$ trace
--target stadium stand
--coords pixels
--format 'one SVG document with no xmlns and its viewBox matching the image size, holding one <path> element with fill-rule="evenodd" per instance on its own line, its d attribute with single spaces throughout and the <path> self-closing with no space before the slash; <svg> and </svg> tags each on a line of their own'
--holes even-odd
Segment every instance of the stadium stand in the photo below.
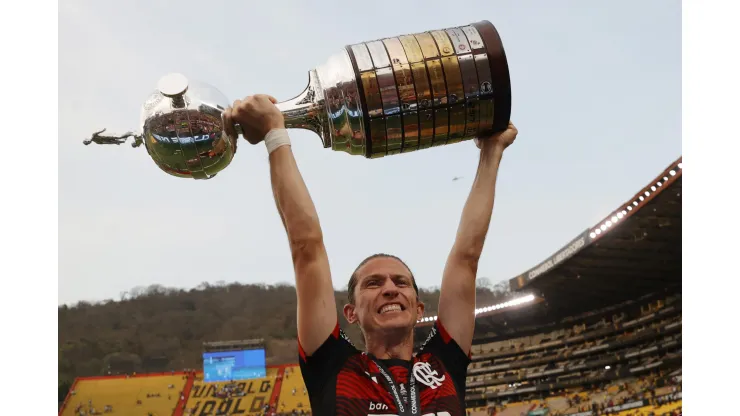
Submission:
<svg viewBox="0 0 740 416">
<path fill-rule="evenodd" d="M 646 186 L 598 223 L 588 228 L 549 258 L 509 282 L 513 293 L 510 301 L 476 309 L 476 330 L 466 388 L 468 416 L 515 416 L 680 415 L 682 411 L 681 370 L 682 348 L 681 254 L 681 161 L 680 157 Z M 142 415 L 308 414 L 310 406 L 298 365 L 268 368 L 266 378 L 230 383 L 203 383 L 202 373 L 176 373 L 129 377 L 78 378 L 59 415 L 78 415 L 94 408 L 101 413 L 108 405 L 113 414 Z M 436 316 L 418 322 L 417 345 L 423 342 Z"/>
<path fill-rule="evenodd" d="M 680 400 L 680 378 L 681 352 L 681 319 L 680 294 L 642 304 L 640 315 L 630 316 L 627 312 L 617 311 L 610 322 L 603 318 L 594 324 L 577 324 L 556 334 L 559 338 L 553 341 L 551 332 L 477 345 L 478 354 L 474 356 L 469 371 L 467 396 L 469 404 L 480 405 L 487 402 L 490 412 L 471 409 L 470 414 L 525 415 L 549 414 L 556 415 L 578 414 L 583 416 L 601 414 L 610 409 L 615 413 L 622 408 L 629 410 Z M 660 411 L 671 412 L 681 406 L 671 402 L 669 407 L 661 406 Z M 568 337 L 571 331 L 583 329 L 580 334 Z M 655 410 L 645 410 L 659 415 Z"/>
<path fill-rule="evenodd" d="M 469 415 L 573 415 L 584 416 L 608 414 L 681 414 L 681 159 L 679 158 L 641 190 L 598 223 L 582 232 L 564 247 L 538 265 L 509 281 L 515 298 L 531 297 L 533 301 L 513 302 L 476 309 L 476 332 L 467 382 L 466 397 Z M 431 319 L 420 323 L 421 331 L 433 323 Z"/>
<path fill-rule="evenodd" d="M 67 403 L 60 413 L 63 416 L 99 414 L 158 416 L 172 415 L 176 408 L 185 384 L 187 377 L 183 372 L 176 373 L 152 374 L 125 376 L 111 376 L 80 378 L 76 381 Z"/>
<path fill-rule="evenodd" d="M 282 385 L 279 394 L 279 399 L 278 410 L 285 412 L 290 412 L 293 410 L 308 412 L 310 411 L 310 404 L 304 382 L 301 375 L 299 366 L 295 365 L 286 366 L 282 381 Z"/>
<path fill-rule="evenodd" d="M 196 373 L 193 385 L 184 409 L 183 415 L 217 415 L 221 414 L 260 415 L 271 407 L 274 389 L 282 369 L 278 367 L 268 367 L 266 371 L 266 377 L 262 378 L 238 381 L 227 383 L 203 383 L 203 372 Z"/>
</svg>

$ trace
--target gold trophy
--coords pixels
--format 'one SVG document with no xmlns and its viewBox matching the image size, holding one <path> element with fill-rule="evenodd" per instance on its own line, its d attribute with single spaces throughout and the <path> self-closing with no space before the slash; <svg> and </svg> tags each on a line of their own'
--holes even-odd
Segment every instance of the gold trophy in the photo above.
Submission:
<svg viewBox="0 0 740 416">
<path fill-rule="evenodd" d="M 369 158 L 376 158 L 456 143 L 507 129 L 511 111 L 511 91 L 508 65 L 501 40 L 494 26 L 488 20 L 464 26 L 388 38 L 346 46 L 342 51 L 330 57 L 325 63 L 310 71 L 307 88 L 296 97 L 277 104 L 284 116 L 286 127 L 312 130 L 322 139 L 323 147 Z M 178 177 L 209 179 L 228 166 L 234 157 L 234 145 L 224 132 L 223 110 L 231 103 L 221 92 L 207 84 L 191 81 L 181 74 L 169 74 L 162 78 L 142 107 L 140 135 L 129 132 L 121 136 L 103 136 L 101 130 L 83 143 L 120 144 L 133 136 L 135 148 L 143 143 L 154 162 L 164 171 Z"/>
</svg>

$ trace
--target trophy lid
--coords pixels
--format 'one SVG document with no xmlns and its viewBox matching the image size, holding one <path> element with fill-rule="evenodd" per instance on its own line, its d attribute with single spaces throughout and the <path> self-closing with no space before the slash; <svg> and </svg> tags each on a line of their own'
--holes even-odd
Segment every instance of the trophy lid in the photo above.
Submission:
<svg viewBox="0 0 740 416">
<path fill-rule="evenodd" d="M 184 94 L 188 89 L 188 81 L 186 77 L 179 73 L 171 73 L 160 78 L 157 85 L 157 89 L 163 96 L 172 98 Z"/>
</svg>

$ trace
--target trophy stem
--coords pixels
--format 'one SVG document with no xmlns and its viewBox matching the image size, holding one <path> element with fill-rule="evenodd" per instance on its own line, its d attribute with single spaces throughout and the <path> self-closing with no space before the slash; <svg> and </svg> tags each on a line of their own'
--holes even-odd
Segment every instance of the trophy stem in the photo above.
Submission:
<svg viewBox="0 0 740 416">
<path fill-rule="evenodd" d="M 322 121 L 325 117 L 325 110 L 323 104 L 323 98 L 317 74 L 314 69 L 309 72 L 309 79 L 308 84 L 302 93 L 291 99 L 281 102 L 276 105 L 284 116 L 286 128 L 306 129 L 314 132 L 320 136 L 325 147 L 331 147 L 330 139 L 326 138 L 324 134 L 324 124 Z"/>
</svg>

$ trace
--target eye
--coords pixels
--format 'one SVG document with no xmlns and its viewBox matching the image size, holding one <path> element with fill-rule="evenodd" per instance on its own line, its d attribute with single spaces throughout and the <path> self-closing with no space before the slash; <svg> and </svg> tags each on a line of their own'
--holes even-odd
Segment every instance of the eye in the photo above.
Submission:
<svg viewBox="0 0 740 416">
<path fill-rule="evenodd" d="M 409 285 L 409 283 L 407 279 L 405 278 L 400 278 L 395 280 L 395 284 L 400 287 L 408 287 Z"/>
<path fill-rule="evenodd" d="M 367 287 L 374 287 L 378 286 L 379 283 L 377 279 L 371 279 L 367 281 L 365 285 Z"/>
</svg>

